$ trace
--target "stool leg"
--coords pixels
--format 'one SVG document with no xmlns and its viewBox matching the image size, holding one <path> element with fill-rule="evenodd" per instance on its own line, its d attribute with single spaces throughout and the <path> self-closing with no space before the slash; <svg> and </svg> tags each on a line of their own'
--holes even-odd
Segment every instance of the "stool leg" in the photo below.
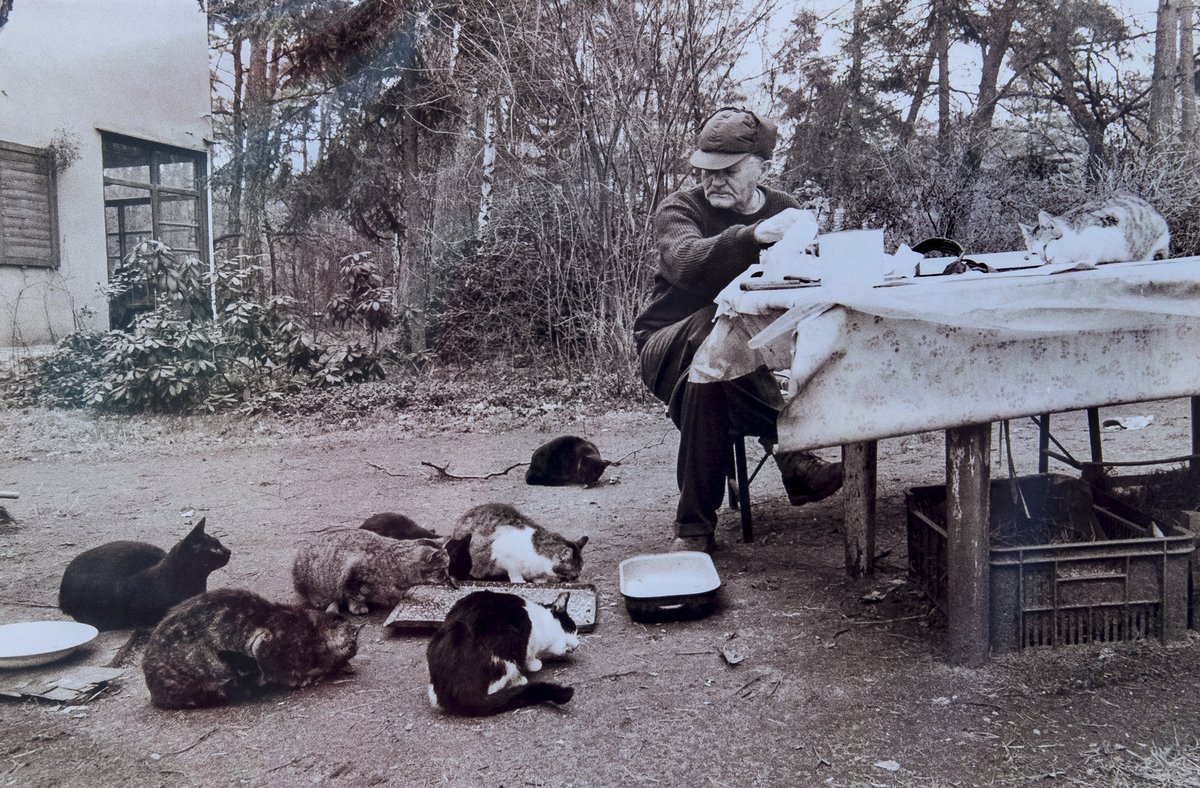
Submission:
<svg viewBox="0 0 1200 788">
<path fill-rule="evenodd" d="M 740 508 L 740 502 L 737 478 L 737 450 L 740 443 L 736 438 L 731 441 L 731 447 L 733 456 L 727 481 L 728 501 L 730 508 L 736 510 Z"/>
<path fill-rule="evenodd" d="M 1085 466 L 1081 475 L 1082 479 L 1095 488 L 1103 490 L 1105 486 L 1104 467 L 1099 464 L 1103 462 L 1102 433 L 1098 407 L 1087 408 L 1087 417 L 1089 436 L 1091 460 L 1093 464 Z"/>
<path fill-rule="evenodd" d="M 1048 473 L 1048 455 L 1050 431 L 1050 413 L 1040 414 L 1038 422 L 1039 428 L 1038 463 L 1038 474 L 1044 474 Z"/>
<path fill-rule="evenodd" d="M 740 508 L 743 542 L 748 543 L 753 541 L 752 516 L 749 495 L 749 480 L 744 439 L 738 438 L 733 441 L 735 460 L 735 474 Z"/>
</svg>

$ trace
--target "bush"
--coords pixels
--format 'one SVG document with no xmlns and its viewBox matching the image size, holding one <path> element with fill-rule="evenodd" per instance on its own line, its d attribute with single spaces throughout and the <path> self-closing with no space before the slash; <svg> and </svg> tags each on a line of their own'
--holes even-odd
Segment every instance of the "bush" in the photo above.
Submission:
<svg viewBox="0 0 1200 788">
<path fill-rule="evenodd" d="M 226 259 L 215 265 L 215 276 L 202 272 L 194 259 L 179 259 L 161 243 L 141 243 L 108 290 L 118 308 L 139 302 L 138 309 L 129 308 L 129 329 L 67 336 L 50 354 L 28 359 L 0 375 L 0 401 L 13 405 L 38 405 L 48 407 L 84 407 L 125 412 L 215 412 L 299 390 L 303 386 L 328 387 L 382 378 L 385 371 L 377 353 L 352 337 L 343 342 L 322 343 L 302 326 L 295 301 L 285 297 L 261 297 L 262 271 L 246 258 Z M 368 293 L 354 293 L 354 304 L 382 295 L 377 287 Z M 211 316 L 214 294 L 217 318 Z M 367 323 L 373 333 L 379 323 Z"/>
</svg>

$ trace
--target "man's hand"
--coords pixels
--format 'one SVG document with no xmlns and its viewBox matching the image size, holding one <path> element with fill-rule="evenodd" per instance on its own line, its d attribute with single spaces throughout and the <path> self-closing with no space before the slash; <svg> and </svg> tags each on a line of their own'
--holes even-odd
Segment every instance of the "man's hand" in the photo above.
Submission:
<svg viewBox="0 0 1200 788">
<path fill-rule="evenodd" d="M 779 213 L 758 223 L 754 230 L 754 237 L 761 244 L 771 244 L 779 241 L 790 227 L 804 216 L 805 212 L 797 208 L 787 208 Z"/>
</svg>

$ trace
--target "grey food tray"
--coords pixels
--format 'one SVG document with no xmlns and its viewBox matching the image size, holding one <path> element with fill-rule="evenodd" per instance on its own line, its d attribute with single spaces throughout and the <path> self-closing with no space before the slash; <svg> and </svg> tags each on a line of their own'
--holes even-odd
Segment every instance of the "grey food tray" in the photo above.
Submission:
<svg viewBox="0 0 1200 788">
<path fill-rule="evenodd" d="M 458 601 L 474 591 L 487 590 L 510 593 L 540 604 L 550 604 L 563 592 L 569 592 L 568 611 L 578 628 L 578 632 L 586 633 L 595 629 L 597 617 L 597 593 L 594 585 L 577 583 L 517 584 L 497 581 L 460 581 L 458 588 L 445 585 L 421 585 L 412 587 L 407 596 L 399 602 L 384 622 L 385 626 L 406 630 L 424 630 L 433 629 L 443 622 L 451 607 Z"/>
</svg>

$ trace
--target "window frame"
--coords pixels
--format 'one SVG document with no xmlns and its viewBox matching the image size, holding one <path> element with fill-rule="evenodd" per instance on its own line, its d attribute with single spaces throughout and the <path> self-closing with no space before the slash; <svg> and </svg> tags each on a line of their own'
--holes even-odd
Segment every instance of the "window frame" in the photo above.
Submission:
<svg viewBox="0 0 1200 788">
<path fill-rule="evenodd" d="M 106 192 L 109 186 L 125 187 L 147 192 L 151 215 L 149 238 L 162 241 L 163 229 L 195 228 L 196 248 L 183 249 L 171 246 L 172 250 L 185 254 L 193 254 L 205 265 L 209 260 L 209 233 L 207 209 L 207 153 L 114 133 L 102 131 L 102 173 L 108 169 L 103 160 L 111 142 L 144 150 L 149 155 L 149 183 L 130 181 L 103 174 L 103 186 Z M 105 212 L 105 250 L 109 273 L 113 272 L 115 263 L 125 258 L 137 244 L 127 242 L 130 235 L 144 235 L 144 231 L 126 232 L 124 207 L 146 204 L 147 200 L 124 198 L 109 199 L 106 195 L 103 200 Z M 161 184 L 161 166 L 176 162 L 181 157 L 191 162 L 194 174 L 193 189 Z M 164 220 L 162 206 L 165 194 L 192 200 L 195 206 L 195 224 Z M 116 208 L 118 213 L 116 233 L 110 228 L 106 211 L 111 207 Z M 109 240 L 116 235 L 118 253 L 116 257 L 109 253 Z"/>
</svg>

